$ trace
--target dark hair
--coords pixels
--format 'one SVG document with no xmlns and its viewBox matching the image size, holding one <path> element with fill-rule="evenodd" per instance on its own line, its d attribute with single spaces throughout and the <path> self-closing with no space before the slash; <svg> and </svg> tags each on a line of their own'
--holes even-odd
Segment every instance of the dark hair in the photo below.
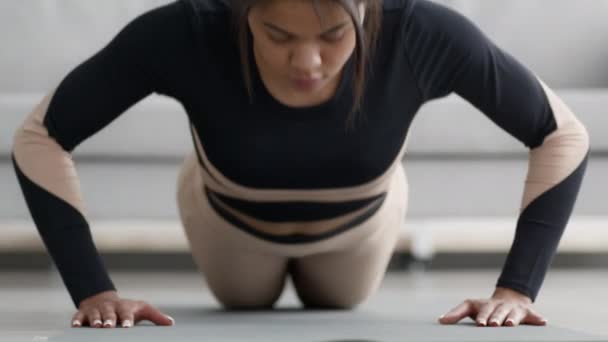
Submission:
<svg viewBox="0 0 608 342">
<path fill-rule="evenodd" d="M 366 77 L 366 68 L 367 64 L 372 57 L 379 32 L 382 18 L 382 0 L 324 0 L 327 1 L 334 1 L 343 7 L 351 17 L 356 29 L 357 42 L 354 53 L 354 59 L 355 67 L 353 71 L 353 82 L 352 86 L 354 95 L 354 102 L 349 116 L 347 120 L 347 124 L 352 124 L 362 104 Z M 245 84 L 250 97 L 252 97 L 252 84 L 248 54 L 249 35 L 248 34 L 248 16 L 250 9 L 256 5 L 270 0 L 233 0 L 231 6 L 234 16 L 235 31 L 237 36 L 237 41 L 240 51 L 240 55 Z M 361 24 L 359 9 L 358 7 L 362 2 L 365 6 L 365 21 Z M 311 0 L 316 10 L 320 0 Z"/>
</svg>

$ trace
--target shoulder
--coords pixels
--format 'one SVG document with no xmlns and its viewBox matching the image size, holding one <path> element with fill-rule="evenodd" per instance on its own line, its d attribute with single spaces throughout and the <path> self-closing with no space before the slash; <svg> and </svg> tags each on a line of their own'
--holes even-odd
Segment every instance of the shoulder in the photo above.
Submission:
<svg viewBox="0 0 608 342">
<path fill-rule="evenodd" d="M 190 7 L 190 9 L 198 13 L 205 14 L 220 14 L 231 11 L 230 10 L 231 5 L 229 0 L 177 0 Z"/>
<path fill-rule="evenodd" d="M 405 31 L 415 35 L 431 36 L 436 39 L 440 39 L 449 40 L 458 45 L 468 45 L 484 35 L 476 24 L 469 18 L 455 9 L 439 2 L 428 0 L 402 0 L 408 4 L 403 7 L 404 13 L 402 24 Z"/>
<path fill-rule="evenodd" d="M 175 0 L 182 5 L 186 13 L 190 27 L 193 32 L 199 45 L 201 41 L 208 40 L 205 44 L 209 44 L 209 39 L 213 40 L 213 37 L 224 38 L 231 33 L 233 28 L 231 24 L 232 8 L 231 1 L 243 1 L 241 0 Z"/>
<path fill-rule="evenodd" d="M 413 0 L 384 0 L 382 1 L 383 5 L 383 10 L 385 11 L 389 11 L 402 10 L 407 7 L 411 5 L 412 1 Z"/>
<path fill-rule="evenodd" d="M 146 46 L 152 47 L 157 46 L 164 48 L 164 45 L 175 41 L 175 37 L 183 37 L 185 33 L 190 30 L 190 26 L 187 21 L 187 12 L 184 6 L 178 1 L 174 1 L 163 5 L 152 8 L 134 18 L 121 30 L 120 35 L 126 38 L 123 40 L 128 40 L 130 44 L 136 44 L 141 47 Z"/>
</svg>

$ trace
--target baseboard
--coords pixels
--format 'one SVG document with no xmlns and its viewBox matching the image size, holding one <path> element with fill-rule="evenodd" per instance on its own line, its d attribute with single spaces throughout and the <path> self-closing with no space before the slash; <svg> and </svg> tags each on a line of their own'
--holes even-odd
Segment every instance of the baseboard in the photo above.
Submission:
<svg viewBox="0 0 608 342">
<path fill-rule="evenodd" d="M 514 236 L 517 218 L 491 217 L 444 217 L 446 218 L 418 219 L 414 218 L 406 220 L 396 249 L 400 252 L 410 252 L 420 259 L 428 259 L 436 254 L 447 253 L 502 253 L 508 251 Z M 188 252 L 189 248 L 186 237 L 179 221 L 173 220 L 136 220 L 122 221 L 93 221 L 91 230 L 96 245 L 100 251 L 111 253 L 121 252 L 134 253 L 181 253 Z M 558 249 L 559 252 L 591 254 L 608 253 L 608 216 L 576 216 L 571 219 L 564 233 Z M 35 226 L 31 221 L 21 220 L 2 220 L 0 224 L 0 252 L 46 252 L 45 248 Z"/>
<path fill-rule="evenodd" d="M 428 271 L 455 270 L 491 270 L 500 271 L 506 258 L 506 253 L 493 253 L 489 252 L 471 253 L 439 253 L 429 260 L 421 260 L 416 258 L 409 252 L 402 252 L 396 251 L 391 258 L 388 268 L 388 272 L 424 269 Z M 101 252 L 102 258 L 109 272 L 118 271 L 141 272 L 198 271 L 190 253 L 186 252 L 172 252 L 168 253 L 150 252 L 137 253 L 121 252 Z M 0 252 L 0 272 L 9 271 L 54 271 L 55 267 L 49 255 L 45 252 L 5 252 Z M 550 269 L 600 269 L 604 270 L 608 262 L 608 253 L 582 253 L 560 252 L 555 256 Z"/>
</svg>

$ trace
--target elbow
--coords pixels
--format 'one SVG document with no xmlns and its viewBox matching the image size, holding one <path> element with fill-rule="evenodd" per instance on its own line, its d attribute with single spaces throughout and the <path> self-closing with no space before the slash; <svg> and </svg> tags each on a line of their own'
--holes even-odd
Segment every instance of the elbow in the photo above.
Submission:
<svg viewBox="0 0 608 342">
<path fill-rule="evenodd" d="M 585 157 L 590 150 L 590 136 L 586 126 L 582 123 L 576 118 L 564 126 L 569 126 L 564 137 L 562 139 L 566 146 L 572 146 L 573 152 L 577 154 L 581 157 Z"/>
<path fill-rule="evenodd" d="M 15 156 L 20 153 L 21 149 L 22 151 L 22 146 L 26 137 L 26 133 L 23 128 L 23 123 L 14 131 L 12 139 L 12 144 L 9 149 L 11 157 L 14 161 Z"/>
<path fill-rule="evenodd" d="M 586 156 L 590 149 L 590 135 L 585 125 L 580 122 L 577 117 L 571 116 L 568 121 L 562 122 L 555 131 L 545 137 L 541 145 L 530 150 L 551 150 L 562 155 L 568 155 L 572 157 L 577 156 L 582 157 Z"/>
<path fill-rule="evenodd" d="M 581 136 L 580 138 L 583 143 L 585 144 L 586 148 L 586 152 L 587 154 L 590 150 L 590 135 L 586 127 L 581 122 L 581 133 L 580 131 Z"/>
<path fill-rule="evenodd" d="M 17 158 L 24 155 L 28 149 L 36 148 L 37 147 L 36 143 L 39 143 L 37 134 L 35 130 L 32 130 L 32 119 L 31 114 L 23 121 L 13 133 L 12 144 L 10 150 L 12 158 Z"/>
</svg>

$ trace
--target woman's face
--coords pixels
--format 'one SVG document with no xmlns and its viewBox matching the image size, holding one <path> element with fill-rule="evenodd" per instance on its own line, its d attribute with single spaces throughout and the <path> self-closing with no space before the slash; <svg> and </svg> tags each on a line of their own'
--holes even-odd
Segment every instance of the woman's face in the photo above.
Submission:
<svg viewBox="0 0 608 342">
<path fill-rule="evenodd" d="M 256 63 L 262 79 L 269 92 L 279 101 L 289 106 L 296 107 L 310 106 L 322 103 L 332 97 L 339 83 L 344 65 L 354 50 L 356 43 L 356 32 L 351 17 L 345 9 L 334 1 L 324 0 L 318 2 L 318 15 L 311 0 L 269 0 L 253 7 L 249 14 L 248 21 L 253 37 L 253 46 Z"/>
</svg>

